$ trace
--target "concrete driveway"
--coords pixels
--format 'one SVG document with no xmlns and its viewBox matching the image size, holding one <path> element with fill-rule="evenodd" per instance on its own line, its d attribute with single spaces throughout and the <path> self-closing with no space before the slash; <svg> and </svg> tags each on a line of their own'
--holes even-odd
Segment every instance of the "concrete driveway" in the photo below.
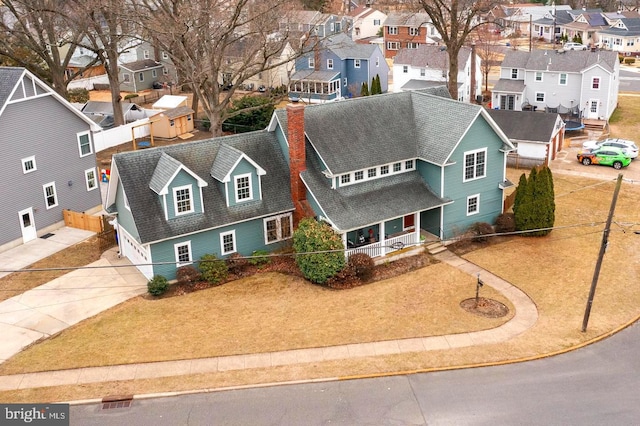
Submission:
<svg viewBox="0 0 640 426">
<path fill-rule="evenodd" d="M 633 160 L 630 165 L 620 170 L 616 170 L 612 167 L 595 165 L 585 166 L 577 161 L 577 154 L 581 149 L 581 145 L 582 141 L 577 141 L 557 154 L 557 158 L 553 160 L 550 167 L 553 172 L 557 172 L 595 178 L 596 179 L 608 179 L 615 180 L 620 172 L 622 173 L 624 182 L 640 184 L 640 157 Z"/>
</svg>

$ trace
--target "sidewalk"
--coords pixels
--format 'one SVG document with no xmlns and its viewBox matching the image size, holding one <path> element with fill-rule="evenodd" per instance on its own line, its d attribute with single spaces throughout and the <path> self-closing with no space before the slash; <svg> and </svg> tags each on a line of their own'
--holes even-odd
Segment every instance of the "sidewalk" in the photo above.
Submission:
<svg viewBox="0 0 640 426">
<path fill-rule="evenodd" d="M 75 385 L 109 381 L 144 379 L 206 373 L 310 363 L 340 359 L 351 359 L 378 355 L 451 349 L 475 345 L 490 344 L 505 342 L 526 331 L 536 323 L 538 314 L 535 304 L 529 297 L 513 285 L 446 250 L 434 256 L 439 260 L 475 277 L 480 273 L 484 283 L 501 292 L 515 306 L 515 315 L 510 321 L 495 329 L 450 335 L 406 339 L 274 352 L 198 359 L 111 366 L 0 376 L 0 391 L 67 385 Z M 129 280 L 130 288 L 119 295 L 123 300 L 147 289 L 140 288 L 139 282 L 145 281 L 140 274 L 124 267 L 111 273 L 114 283 L 108 283 L 110 287 L 120 287 L 115 282 L 120 279 Z M 106 308 L 103 299 L 92 298 L 93 302 L 100 300 L 100 305 L 88 312 L 73 312 L 73 320 L 79 321 L 83 315 L 90 316 Z M 74 304 L 70 301 L 64 305 L 69 305 L 65 311 L 71 311 Z M 0 324 L 0 334 L 5 334 L 6 325 Z M 80 279 L 86 280 L 88 274 L 81 273 Z M 88 299 L 83 292 L 82 303 Z M 107 262 L 114 262 L 114 259 L 103 259 Z M 0 323 L 5 322 L 0 313 Z M 57 323 L 58 327 L 64 328 L 63 324 Z M 115 300 L 114 294 L 108 300 Z M 103 279 L 102 288 L 107 284 Z"/>
</svg>

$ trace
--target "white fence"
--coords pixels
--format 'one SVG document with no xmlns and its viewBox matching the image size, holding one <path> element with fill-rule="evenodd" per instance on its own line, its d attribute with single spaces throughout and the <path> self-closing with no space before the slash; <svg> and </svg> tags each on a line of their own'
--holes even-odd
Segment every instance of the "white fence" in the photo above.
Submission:
<svg viewBox="0 0 640 426">
<path fill-rule="evenodd" d="M 132 142 L 132 127 L 136 139 L 149 136 L 150 134 L 150 126 L 144 124 L 149 123 L 149 118 L 145 118 L 124 125 L 94 133 L 94 143 L 96 152 L 98 152 L 128 142 Z"/>
<path fill-rule="evenodd" d="M 378 242 L 347 250 L 346 253 L 347 259 L 351 254 L 358 253 L 366 253 L 372 258 L 386 255 L 387 254 L 401 249 L 409 245 L 413 245 L 420 241 L 418 234 L 414 232 L 410 232 Z"/>
<path fill-rule="evenodd" d="M 82 88 L 88 90 L 94 90 L 94 84 L 109 84 L 108 78 L 106 74 L 102 75 L 91 77 L 79 79 L 75 79 L 69 82 L 67 86 L 68 89 L 75 89 Z"/>
</svg>

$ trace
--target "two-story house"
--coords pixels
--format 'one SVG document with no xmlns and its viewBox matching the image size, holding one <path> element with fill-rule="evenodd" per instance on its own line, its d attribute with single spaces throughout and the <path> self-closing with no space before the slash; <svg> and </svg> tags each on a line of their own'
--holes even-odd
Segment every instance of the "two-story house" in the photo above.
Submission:
<svg viewBox="0 0 640 426">
<path fill-rule="evenodd" d="M 295 32 L 321 38 L 340 33 L 344 33 L 351 37 L 353 29 L 353 18 L 347 15 L 338 15 L 316 11 L 310 11 L 296 10 L 287 14 L 279 23 L 279 31 L 283 33 Z"/>
<path fill-rule="evenodd" d="M 178 79 L 176 68 L 170 57 L 169 52 L 158 50 L 149 42 L 131 41 L 128 48 L 124 49 L 119 58 L 119 78 L 121 90 L 127 92 L 135 92 L 153 88 L 154 84 L 169 85 L 177 85 Z"/>
<path fill-rule="evenodd" d="M 66 209 L 90 214 L 101 210 L 101 200 L 92 132 L 101 128 L 35 76 L 24 68 L 0 67 L 0 132 L 3 136 L 0 142 L 0 180 L 2 184 L 0 191 L 3 201 L 0 206 L 0 251 L 31 241 L 64 225 L 62 210 Z"/>
<path fill-rule="evenodd" d="M 403 49 L 399 51 L 394 60 L 393 69 L 393 91 L 398 92 L 410 90 L 418 90 L 448 84 L 449 62 L 448 52 L 440 46 L 430 45 L 423 45 L 416 49 Z M 459 50 L 457 79 L 458 85 L 458 100 L 464 102 L 470 102 L 474 101 L 481 95 L 482 85 L 481 58 L 470 48 L 464 47 Z"/>
<path fill-rule="evenodd" d="M 620 65 L 616 51 L 565 51 L 561 49 L 557 50 L 510 51 L 506 53 L 500 69 L 500 78 L 493 88 L 492 97 L 492 107 L 496 109 L 519 110 L 526 109 L 551 112 L 568 113 L 589 119 L 608 120 L 617 106 Z"/>
<path fill-rule="evenodd" d="M 306 52 L 296 59 L 295 73 L 291 76 L 289 84 L 289 96 L 299 98 L 308 103 L 319 103 L 349 97 L 359 96 L 364 82 L 371 88 L 372 79 L 379 75 L 381 88 L 383 93 L 388 90 L 388 81 L 389 67 L 379 47 L 372 44 L 359 44 L 350 39 L 346 34 L 337 34 L 323 39 L 313 40 Z"/>
<path fill-rule="evenodd" d="M 601 29 L 597 32 L 599 46 L 618 52 L 623 55 L 628 56 L 632 55 L 637 56 L 640 54 L 640 12 L 637 11 L 633 12 L 619 12 L 603 14 L 609 26 Z"/>
<path fill-rule="evenodd" d="M 388 17 L 385 13 L 367 6 L 362 5 L 352 10 L 349 14 L 353 20 L 353 32 L 352 36 L 353 40 L 359 40 L 361 39 L 379 36 L 383 28 L 383 24 Z"/>
<path fill-rule="evenodd" d="M 383 32 L 385 50 L 384 51 L 385 58 L 393 59 L 400 49 L 417 49 L 420 45 L 429 44 L 437 44 L 441 38 L 440 35 L 433 25 L 428 14 L 422 13 L 393 12 L 389 14 L 384 22 L 384 34 Z"/>
<path fill-rule="evenodd" d="M 505 175 L 506 154 L 514 147 L 484 108 L 418 92 L 407 92 L 365 97 L 316 105 L 293 103 L 275 112 L 266 130 L 207 140 L 116 154 L 113 158 L 106 207 L 116 215 L 121 253 L 130 258 L 147 277 L 159 274 L 174 279 L 176 268 L 196 262 L 203 254 L 213 253 L 222 259 L 236 252 L 246 256 L 257 250 L 275 251 L 291 238 L 297 222 L 301 217 L 314 216 L 329 223 L 342 236 L 346 255 L 359 251 L 378 258 L 408 245 L 419 244 L 425 231 L 446 240 L 460 234 L 475 222 L 493 222 L 503 209 L 503 189 L 510 184 Z M 367 235 L 366 243 L 361 243 L 360 234 Z"/>
</svg>

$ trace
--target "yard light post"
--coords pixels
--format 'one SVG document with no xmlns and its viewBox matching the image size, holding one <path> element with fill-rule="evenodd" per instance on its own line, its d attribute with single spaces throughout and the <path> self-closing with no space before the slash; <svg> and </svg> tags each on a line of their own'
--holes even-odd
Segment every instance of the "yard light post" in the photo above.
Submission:
<svg viewBox="0 0 640 426">
<path fill-rule="evenodd" d="M 484 284 L 482 280 L 480 278 L 480 273 L 478 273 L 477 276 L 477 281 L 476 290 L 475 301 L 476 307 L 479 301 L 479 290 Z"/>
</svg>

